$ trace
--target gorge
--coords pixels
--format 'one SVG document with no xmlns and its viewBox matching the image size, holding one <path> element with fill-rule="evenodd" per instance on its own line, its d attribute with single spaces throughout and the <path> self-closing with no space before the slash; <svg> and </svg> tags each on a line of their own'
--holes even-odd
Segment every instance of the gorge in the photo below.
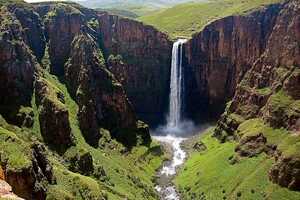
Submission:
<svg viewBox="0 0 300 200">
<path fill-rule="evenodd" d="M 163 199 L 167 200 L 204 199 L 208 200 L 231 199 L 254 199 L 289 200 L 300 199 L 300 161 L 299 157 L 300 137 L 300 3 L 296 0 L 276 1 L 256 7 L 252 1 L 248 10 L 215 19 L 188 38 L 178 36 L 176 41 L 154 27 L 142 22 L 87 8 L 71 2 L 47 2 L 30 4 L 19 0 L 0 1 L 0 185 L 6 185 L 5 190 L 0 187 L 0 197 L 5 199 L 5 195 L 27 199 L 82 199 L 121 200 Z M 214 124 L 209 130 L 201 131 L 202 126 L 207 122 Z"/>
</svg>

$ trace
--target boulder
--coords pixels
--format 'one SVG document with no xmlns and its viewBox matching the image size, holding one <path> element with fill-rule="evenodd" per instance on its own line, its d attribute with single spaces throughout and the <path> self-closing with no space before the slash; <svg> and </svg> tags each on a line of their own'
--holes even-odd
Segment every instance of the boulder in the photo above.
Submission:
<svg viewBox="0 0 300 200">
<path fill-rule="evenodd" d="M 298 157 L 288 156 L 280 156 L 277 160 L 276 162 L 271 168 L 269 172 L 269 177 L 271 181 L 283 187 L 286 187 L 292 190 L 300 191 L 300 160 Z"/>
</svg>

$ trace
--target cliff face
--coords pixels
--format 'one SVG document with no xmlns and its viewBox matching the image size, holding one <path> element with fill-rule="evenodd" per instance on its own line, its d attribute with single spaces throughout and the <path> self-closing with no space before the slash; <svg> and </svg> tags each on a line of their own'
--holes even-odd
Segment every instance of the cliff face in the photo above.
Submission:
<svg viewBox="0 0 300 200">
<path fill-rule="evenodd" d="M 30 105 L 31 96 L 33 92 L 34 71 L 38 65 L 35 57 L 31 55 L 30 51 L 26 43 L 28 42 L 20 24 L 16 17 L 8 11 L 6 7 L 2 7 L 0 12 L 0 24 L 1 28 L 0 47 L 0 89 L 1 93 L 0 104 L 0 114 L 7 118 L 8 121 L 15 124 L 22 125 L 24 120 L 25 119 L 18 119 L 18 114 L 22 106 L 26 106 Z"/>
<path fill-rule="evenodd" d="M 40 17 L 35 11 L 32 7 L 25 7 L 13 5 L 12 5 L 8 7 L 8 8 L 11 13 L 13 13 L 20 23 L 23 29 L 25 37 L 27 44 L 33 52 L 37 59 L 40 60 L 43 56 L 46 43 L 44 33 L 44 29 L 42 21 Z"/>
<path fill-rule="evenodd" d="M 261 117 L 273 127 L 278 128 L 283 127 L 290 130 L 299 131 L 298 122 L 299 114 L 297 110 L 297 103 L 299 99 L 299 63 L 300 65 L 299 44 L 300 40 L 298 22 L 299 24 L 299 5 L 292 1 L 284 6 L 279 13 L 271 33 L 267 41 L 265 51 L 246 74 L 241 83 L 237 86 L 235 95 L 227 110 L 230 113 L 235 113 L 242 116 L 245 120 L 257 117 Z"/>
<path fill-rule="evenodd" d="M 59 6 L 55 6 L 49 10 L 45 16 L 45 20 L 46 34 L 49 41 L 49 53 L 51 64 L 51 72 L 58 75 L 64 75 L 64 66 L 69 56 L 72 42 L 75 35 L 79 33 L 81 28 L 84 24 L 84 17 L 80 11 L 73 7 L 66 5 Z"/>
<path fill-rule="evenodd" d="M 97 45 L 91 36 L 84 34 L 82 35 L 76 36 L 72 44 L 71 51 L 71 56 L 68 62 L 65 66 L 66 81 L 73 94 L 76 98 L 79 105 L 79 111 L 78 115 L 80 123 L 80 126 L 87 140 L 90 144 L 97 145 L 100 137 L 99 128 L 103 127 L 109 130 L 116 134 L 116 138 L 123 139 L 129 143 L 131 140 L 134 143 L 135 138 L 129 135 L 125 136 L 118 136 L 119 129 L 136 128 L 136 120 L 135 115 L 121 84 L 114 78 L 113 74 L 106 69 L 102 53 L 97 49 Z M 96 77 L 102 77 L 100 79 Z"/>
<path fill-rule="evenodd" d="M 243 139 L 249 135 L 257 135 L 262 134 L 265 138 L 265 142 L 275 150 L 274 156 L 276 161 L 270 170 L 269 175 L 271 181 L 285 187 L 295 190 L 300 190 L 299 166 L 299 152 L 297 147 L 300 128 L 300 106 L 299 102 L 300 87 L 300 48 L 299 50 L 300 38 L 299 19 L 300 9 L 299 2 L 295 1 L 290 1 L 282 5 L 266 39 L 263 53 L 256 60 L 236 88 L 235 94 L 232 101 L 228 105 L 226 111 L 219 121 L 214 135 L 223 142 L 229 139 L 234 138 L 239 141 L 241 146 Z M 281 129 L 282 135 L 276 133 Z M 275 137 L 279 140 L 275 141 L 271 137 Z M 243 131 L 246 127 L 247 131 Z M 271 132 L 266 131 L 271 130 Z"/>
<path fill-rule="evenodd" d="M 232 16 L 221 19 L 207 26 L 203 31 L 198 34 L 194 35 L 192 39 L 185 45 L 186 57 L 186 72 L 187 98 L 188 112 L 191 113 L 196 108 L 199 110 L 208 111 L 214 116 L 218 115 L 224 110 L 225 104 L 234 94 L 237 84 L 241 81 L 245 74 L 264 51 L 269 37 L 273 28 L 277 16 L 280 9 L 280 5 L 273 5 L 252 13 L 241 16 Z"/>
<path fill-rule="evenodd" d="M 161 118 L 167 106 L 169 90 L 169 80 L 171 57 L 172 42 L 168 40 L 166 35 L 156 30 L 150 26 L 146 26 L 139 22 L 102 13 L 104 14 L 99 14 L 100 30 L 103 40 L 104 53 L 108 60 L 109 69 L 114 73 L 119 81 L 124 85 L 129 98 L 139 116 L 150 121 Z"/>
</svg>

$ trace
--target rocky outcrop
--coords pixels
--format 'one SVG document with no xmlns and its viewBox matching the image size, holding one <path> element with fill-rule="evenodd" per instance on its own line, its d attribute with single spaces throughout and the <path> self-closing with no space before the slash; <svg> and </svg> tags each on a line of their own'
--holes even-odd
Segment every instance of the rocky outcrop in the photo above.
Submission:
<svg viewBox="0 0 300 200">
<path fill-rule="evenodd" d="M 46 39 L 49 41 L 49 55 L 51 63 L 50 72 L 60 76 L 64 75 L 64 65 L 70 56 L 71 44 L 75 36 L 81 32 L 88 33 L 102 49 L 110 71 L 114 74 L 120 83 L 124 85 L 125 90 L 135 110 L 142 119 L 147 119 L 148 122 L 159 119 L 159 116 L 163 116 L 168 101 L 169 81 L 169 75 L 171 59 L 171 54 L 172 42 L 168 40 L 167 36 L 150 26 L 146 26 L 139 22 L 110 15 L 104 12 L 98 12 L 78 6 L 77 4 L 67 3 L 60 3 L 56 4 L 44 3 L 34 5 L 36 11 L 44 18 Z M 113 57 L 122 57 L 122 62 L 111 61 Z"/>
<path fill-rule="evenodd" d="M 70 152 L 67 153 L 67 159 L 69 162 L 70 163 L 69 168 L 71 171 L 79 173 L 87 176 L 93 174 L 94 171 L 93 158 L 90 152 L 87 151 L 83 149 L 80 149 L 78 150 L 74 148 L 75 149 L 71 149 Z"/>
<path fill-rule="evenodd" d="M 298 157 L 290 156 L 279 156 L 281 157 L 277 158 L 277 162 L 273 165 L 269 172 L 269 177 L 271 181 L 283 187 L 286 187 L 292 190 L 298 190 L 299 192 L 300 186 L 300 160 Z"/>
<path fill-rule="evenodd" d="M 239 156 L 244 157 L 253 157 L 258 155 L 264 152 L 265 153 L 269 155 L 275 155 L 277 147 L 276 145 L 271 145 L 267 143 L 267 139 L 262 133 L 258 133 L 258 134 L 244 137 L 240 140 L 238 145 L 235 149 L 235 151 Z"/>
<path fill-rule="evenodd" d="M 34 143 L 30 146 L 18 137 L 13 133 L 5 129 L 0 128 L 0 136 L 1 140 L 0 145 L 2 150 L 0 160 L 1 169 L 3 170 L 4 174 L 4 179 L 8 184 L 12 186 L 12 191 L 19 196 L 26 199 L 34 199 L 41 200 L 45 199 L 48 184 L 52 184 L 55 183 L 55 179 L 53 175 L 52 167 L 49 161 L 46 156 L 46 150 L 44 146 L 38 143 Z M 11 148 L 7 148 L 8 145 Z"/>
<path fill-rule="evenodd" d="M 100 25 L 100 30 L 102 37 L 102 41 L 104 49 L 104 54 L 108 61 L 108 68 L 115 74 L 117 78 L 124 86 L 128 96 L 139 116 L 148 122 L 155 122 L 155 119 L 162 118 L 168 101 L 171 58 L 172 43 L 165 34 L 162 33 L 150 26 L 143 25 L 142 23 L 128 19 L 103 13 L 100 13 L 98 18 Z"/>
<path fill-rule="evenodd" d="M 216 21 L 207 26 L 198 34 L 194 35 L 192 39 L 185 45 L 186 57 L 186 68 L 187 108 L 189 113 L 195 113 L 194 110 L 207 111 L 214 116 L 219 115 L 225 109 L 225 104 L 235 93 L 236 87 L 253 64 L 262 54 L 266 48 L 267 42 L 273 29 L 278 13 L 280 10 L 280 5 L 272 5 L 246 15 L 228 17 Z"/>
<path fill-rule="evenodd" d="M 93 146 L 97 146 L 100 136 L 100 127 L 103 127 L 111 131 L 116 137 L 127 143 L 130 141 L 135 141 L 135 134 L 122 136 L 119 135 L 121 129 L 131 129 L 136 127 L 136 117 L 123 89 L 122 85 L 116 80 L 112 73 L 106 69 L 103 56 L 96 43 L 90 35 L 82 33 L 75 38 L 72 44 L 71 52 L 71 56 L 68 62 L 65 66 L 65 75 L 67 84 L 72 94 L 75 98 L 79 106 L 78 116 L 81 129 L 87 142 Z"/>
<path fill-rule="evenodd" d="M 41 4 L 35 5 L 36 9 L 40 15 L 44 16 L 47 38 L 49 42 L 49 49 L 50 69 L 51 73 L 58 75 L 64 79 L 73 98 L 75 99 L 79 106 L 78 118 L 80 127 L 87 142 L 94 146 L 98 146 L 98 141 L 101 136 L 100 129 L 102 127 L 108 129 L 116 138 L 125 143 L 130 143 L 135 144 L 137 139 L 136 135 L 140 133 L 134 112 L 127 98 L 122 86 L 113 75 L 106 67 L 104 58 L 102 55 L 99 35 L 101 29 L 97 17 L 96 12 L 91 10 L 82 8 L 76 4 L 68 3 L 61 3 L 57 4 Z M 149 142 L 149 130 L 145 135 Z M 120 135 L 120 130 L 124 131 Z"/>
<path fill-rule="evenodd" d="M 64 104 L 64 96 L 62 92 L 55 88 L 46 80 L 40 77 L 35 83 L 36 95 L 36 102 L 39 107 L 39 115 L 40 127 L 41 133 L 45 143 L 46 143 L 60 153 L 65 153 L 66 149 L 74 144 L 74 137 L 71 130 L 69 119 L 69 115 L 68 110 Z"/>
<path fill-rule="evenodd" d="M 28 199 L 33 199 L 42 200 L 46 198 L 47 185 L 50 183 L 49 180 L 53 181 L 55 180 L 52 176 L 52 168 L 48 160 L 43 153 L 35 150 L 31 153 L 33 153 L 31 163 L 27 168 L 23 168 L 20 170 L 7 169 L 6 174 L 6 180 L 13 188 L 13 192 L 23 198 Z M 43 162 L 47 162 L 48 168 L 45 168 L 45 163 Z"/>
</svg>

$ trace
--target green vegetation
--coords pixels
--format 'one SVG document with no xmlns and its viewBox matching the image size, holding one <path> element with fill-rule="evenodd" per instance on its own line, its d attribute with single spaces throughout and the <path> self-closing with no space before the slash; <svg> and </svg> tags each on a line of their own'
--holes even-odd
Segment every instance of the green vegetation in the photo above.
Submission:
<svg viewBox="0 0 300 200">
<path fill-rule="evenodd" d="M 124 10 L 115 8 L 105 9 L 99 9 L 101 8 L 95 10 L 106 12 L 105 11 L 111 14 L 121 16 L 121 17 L 134 18 L 132 19 L 139 17 L 139 15 L 134 12 L 133 12 L 129 10 Z"/>
<path fill-rule="evenodd" d="M 262 88 L 255 90 L 261 95 L 270 95 L 272 92 L 271 88 L 267 87 L 263 88 Z"/>
<path fill-rule="evenodd" d="M 15 3 L 24 3 L 24 1 L 22 0 L 0 0 L 0 5 L 5 5 Z"/>
<path fill-rule="evenodd" d="M 191 35 L 200 31 L 208 24 L 216 20 L 227 16 L 234 15 L 244 14 L 244 13 L 268 4 L 280 2 L 282 0 L 211 0 L 211 1 L 199 3 L 200 2 L 194 2 L 182 4 L 173 7 L 168 9 L 159 11 L 154 13 L 150 15 L 140 17 L 139 20 L 143 21 L 144 23 L 152 25 L 160 30 L 165 32 L 169 34 L 172 38 L 181 37 L 191 37 Z"/>
<path fill-rule="evenodd" d="M 260 133 L 262 133 L 267 139 L 267 143 L 269 144 L 273 144 L 277 145 L 279 150 L 286 156 L 299 156 L 300 146 L 300 139 L 299 135 L 292 134 L 292 133 L 283 128 L 279 129 L 274 129 L 264 123 L 262 119 L 256 118 L 258 119 L 254 119 L 248 120 L 241 124 L 238 129 L 237 132 L 241 138 L 248 136 L 256 135 Z"/>
<path fill-rule="evenodd" d="M 139 16 L 143 16 L 148 15 L 155 12 L 156 11 L 160 9 L 160 8 L 144 5 L 129 5 L 124 7 L 122 6 L 115 8 L 116 9 L 128 11 L 135 14 L 135 15 Z M 124 14 L 124 11 L 123 12 Z"/>
<path fill-rule="evenodd" d="M 30 149 L 22 140 L 18 138 L 16 134 L 5 129 L 1 127 L 0 128 L 0 162 L 1 164 L 5 163 L 7 168 L 7 170 L 19 170 L 30 167 L 31 163 L 30 158 L 30 153 L 31 155 Z"/>
<path fill-rule="evenodd" d="M 300 198 L 300 193 L 291 191 L 274 184 L 268 180 L 268 171 L 274 162 L 274 160 L 263 153 L 256 157 L 250 158 L 242 158 L 236 164 L 231 164 L 230 161 L 234 156 L 234 149 L 237 143 L 233 142 L 227 142 L 222 144 L 215 138 L 211 136 L 213 130 L 210 130 L 199 138 L 206 145 L 207 149 L 201 153 L 197 152 L 193 152 L 176 179 L 175 182 L 181 192 L 183 199 L 204 199 L 208 200 L 223 199 L 231 200 L 236 199 L 250 200 L 254 199 L 291 200 Z M 281 144 L 279 148 L 284 148 L 292 144 L 292 139 L 286 139 L 290 137 L 285 130 L 275 130 L 264 125 L 262 121 L 257 119 L 245 122 L 239 127 L 240 134 L 256 133 L 262 129 L 262 132 L 265 133 L 269 140 L 273 142 L 280 141 L 281 136 L 286 138 Z M 300 138 L 297 135 L 297 140 Z M 284 144 L 289 142 L 289 145 Z"/>
<path fill-rule="evenodd" d="M 82 15 L 81 11 L 79 9 L 80 5 L 79 7 L 75 5 L 74 7 L 71 1 L 70 3 L 66 2 L 62 3 L 56 2 L 56 6 L 51 10 L 49 11 L 45 17 L 45 21 L 53 19 L 58 16 L 63 16 L 67 14 L 68 15 Z"/>
<path fill-rule="evenodd" d="M 89 152 L 93 158 L 93 162 L 95 170 L 94 175 L 87 176 L 83 176 L 77 173 L 74 173 L 68 170 L 67 165 L 63 165 L 54 158 L 51 159 L 54 164 L 54 168 L 57 179 L 58 185 L 51 186 L 49 192 L 49 199 L 59 199 L 59 195 L 63 195 L 67 197 L 76 196 L 85 189 L 84 198 L 93 199 L 100 196 L 108 196 L 108 199 L 146 199 L 156 199 L 156 195 L 154 191 L 154 187 L 153 178 L 157 169 L 158 169 L 165 158 L 164 154 L 161 149 L 160 145 L 153 142 L 150 147 L 142 146 L 134 147 L 127 155 L 121 154 L 125 149 L 122 145 L 111 138 L 107 130 L 101 130 L 104 136 L 99 142 L 101 147 L 97 149 L 93 148 L 86 143 L 82 135 L 79 127 L 79 123 L 77 119 L 78 105 L 71 97 L 67 89 L 66 85 L 55 76 L 45 71 L 44 77 L 50 85 L 65 96 L 65 105 L 69 112 L 69 119 L 72 131 L 76 139 L 76 146 L 66 153 L 65 157 L 72 155 L 72 151 L 82 151 Z M 103 169 L 104 173 L 101 176 L 95 175 L 97 169 Z"/>
<path fill-rule="evenodd" d="M 99 21 L 97 19 L 93 18 L 89 20 L 87 24 L 88 24 L 89 27 L 95 30 L 98 30 L 100 27 Z"/>
<path fill-rule="evenodd" d="M 111 0 L 107 2 L 97 2 L 93 1 L 87 2 L 81 2 L 84 6 L 96 8 L 98 10 L 111 12 L 109 13 L 120 15 L 126 17 L 135 18 L 139 16 L 147 15 L 166 7 L 166 5 L 152 4 L 148 2 L 139 1 L 137 2 L 134 0 L 132 0 L 136 2 L 124 1 L 112 2 Z"/>
<path fill-rule="evenodd" d="M 300 100 L 295 100 L 290 96 L 288 95 L 283 91 L 282 90 L 272 95 L 269 100 L 268 105 L 269 109 L 274 113 L 284 113 L 288 115 L 288 116 L 297 115 L 298 112 L 299 114 L 300 106 Z"/>
</svg>

